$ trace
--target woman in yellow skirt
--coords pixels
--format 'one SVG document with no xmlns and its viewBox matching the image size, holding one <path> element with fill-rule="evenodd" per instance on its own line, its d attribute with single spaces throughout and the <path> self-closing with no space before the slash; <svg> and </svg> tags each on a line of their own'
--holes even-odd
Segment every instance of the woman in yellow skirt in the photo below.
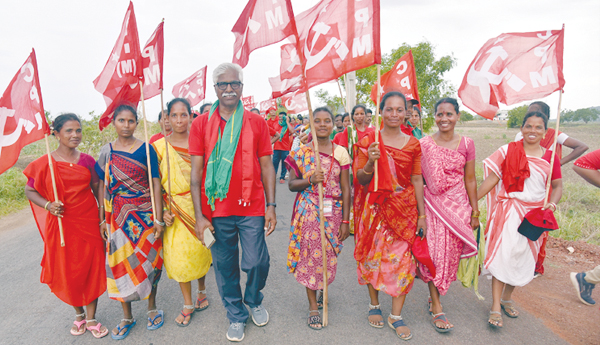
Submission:
<svg viewBox="0 0 600 345">
<path fill-rule="evenodd" d="M 168 103 L 167 116 L 173 130 L 172 134 L 153 143 L 158 156 L 159 161 L 165 206 L 171 209 L 164 212 L 164 219 L 167 225 L 163 238 L 163 255 L 168 277 L 179 282 L 184 300 L 183 309 L 175 321 L 178 326 L 187 327 L 195 310 L 205 310 L 209 306 L 205 289 L 205 276 L 209 269 L 212 261 L 210 250 L 203 245 L 194 234 L 195 216 L 190 190 L 191 161 L 188 149 L 188 143 L 191 108 L 187 99 L 177 98 Z M 198 280 L 198 286 L 196 303 L 192 303 L 192 280 Z M 168 179 L 167 168 L 170 172 L 170 182 Z M 171 193 L 169 198 L 167 192 L 170 188 Z M 169 153 L 167 162 L 167 148 Z"/>
</svg>

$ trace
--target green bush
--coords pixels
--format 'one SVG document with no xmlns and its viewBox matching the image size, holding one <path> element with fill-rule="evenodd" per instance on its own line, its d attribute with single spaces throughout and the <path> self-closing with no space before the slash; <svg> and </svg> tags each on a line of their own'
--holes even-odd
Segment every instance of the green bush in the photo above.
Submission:
<svg viewBox="0 0 600 345">
<path fill-rule="evenodd" d="M 508 111 L 508 116 L 507 127 L 510 128 L 520 128 L 527 111 L 528 107 L 528 105 L 523 105 L 516 108 L 512 109 Z"/>
</svg>

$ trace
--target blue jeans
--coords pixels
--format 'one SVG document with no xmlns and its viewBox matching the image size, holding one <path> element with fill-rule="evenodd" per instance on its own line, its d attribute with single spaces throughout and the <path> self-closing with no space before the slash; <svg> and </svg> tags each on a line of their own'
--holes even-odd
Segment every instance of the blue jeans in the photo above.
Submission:
<svg viewBox="0 0 600 345">
<path fill-rule="evenodd" d="M 285 179 L 285 177 L 287 170 L 284 162 L 288 155 L 289 155 L 289 151 L 279 150 L 274 150 L 273 157 L 273 162 L 275 170 L 275 176 L 277 176 L 277 172 L 281 161 L 281 175 L 280 179 Z"/>
<path fill-rule="evenodd" d="M 211 249 L 217 286 L 224 306 L 227 311 L 227 316 L 231 323 L 240 322 L 244 324 L 250 315 L 244 303 L 253 308 L 261 305 L 263 298 L 261 291 L 265 286 L 270 266 L 270 258 L 265 240 L 264 217 L 260 216 L 250 217 L 231 216 L 227 217 L 214 217 L 212 223 L 215 229 L 215 242 Z M 247 274 L 247 279 L 245 291 L 243 298 L 240 285 L 240 266 L 238 242 L 238 237 L 242 248 L 241 270 Z"/>
</svg>

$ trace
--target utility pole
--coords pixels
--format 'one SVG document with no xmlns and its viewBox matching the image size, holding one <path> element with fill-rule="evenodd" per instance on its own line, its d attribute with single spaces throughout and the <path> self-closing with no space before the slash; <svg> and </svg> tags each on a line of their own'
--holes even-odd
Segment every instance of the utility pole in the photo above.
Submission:
<svg viewBox="0 0 600 345">
<path fill-rule="evenodd" d="M 356 73 L 354 70 L 353 72 L 347 73 L 346 84 L 346 100 L 347 104 L 346 106 L 349 111 L 356 105 Z"/>
</svg>

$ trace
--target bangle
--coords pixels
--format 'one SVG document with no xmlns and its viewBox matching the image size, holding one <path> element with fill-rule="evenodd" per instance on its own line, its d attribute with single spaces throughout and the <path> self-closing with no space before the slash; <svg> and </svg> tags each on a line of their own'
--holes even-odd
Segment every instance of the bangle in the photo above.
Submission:
<svg viewBox="0 0 600 345">
<path fill-rule="evenodd" d="M 474 218 L 478 218 L 480 215 L 480 211 L 472 211 L 471 217 Z"/>
<path fill-rule="evenodd" d="M 45 210 L 49 211 L 47 208 L 48 204 L 52 203 L 50 202 L 52 201 L 47 201 L 47 202 L 44 207 Z"/>
<path fill-rule="evenodd" d="M 557 208 L 557 205 L 555 203 L 551 202 L 548 204 L 551 205 L 553 208 L 555 212 Z"/>
<path fill-rule="evenodd" d="M 418 219 L 425 219 L 426 217 L 426 215 L 422 215 L 418 216 Z"/>
<path fill-rule="evenodd" d="M 101 220 L 103 221 L 99 223 L 99 225 L 103 225 L 106 221 L 105 219 L 103 220 Z"/>
<path fill-rule="evenodd" d="M 350 224 L 350 222 L 349 221 L 343 220 L 342 223 L 345 224 Z"/>
<path fill-rule="evenodd" d="M 369 175 L 373 174 L 374 171 L 368 172 L 366 171 L 364 167 L 363 167 L 362 171 L 364 172 L 362 173 Z"/>
<path fill-rule="evenodd" d="M 158 220 L 155 220 L 155 222 L 159 225 L 163 227 L 166 226 L 166 223 L 162 222 Z"/>
<path fill-rule="evenodd" d="M 311 175 L 310 177 L 309 175 L 308 181 L 310 185 L 315 185 L 313 184 L 311 179 L 313 175 Z"/>
</svg>

